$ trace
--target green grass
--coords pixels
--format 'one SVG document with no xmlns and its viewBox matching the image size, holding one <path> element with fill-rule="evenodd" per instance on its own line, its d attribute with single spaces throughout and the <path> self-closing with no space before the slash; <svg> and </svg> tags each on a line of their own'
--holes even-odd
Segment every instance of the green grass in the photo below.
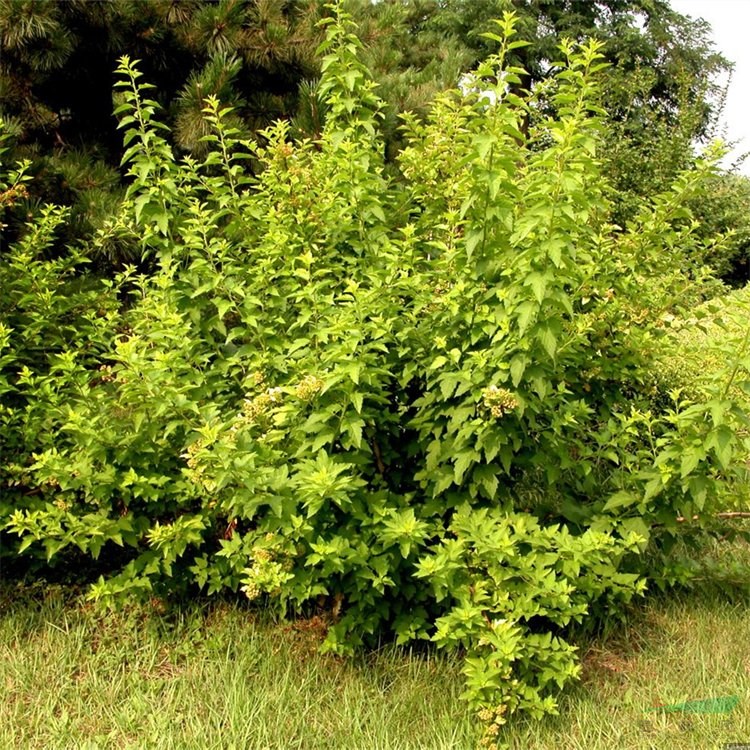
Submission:
<svg viewBox="0 0 750 750">
<path fill-rule="evenodd" d="M 390 647 L 352 662 L 316 653 L 322 637 L 322 622 L 312 619 L 292 626 L 272 623 L 244 608 L 225 604 L 182 612 L 167 623 L 158 613 L 140 607 L 127 613 L 100 615 L 78 603 L 65 602 L 60 589 L 49 589 L 41 600 L 22 596 L 10 602 L 0 620 L 0 748 L 44 749 L 95 748 L 236 748 L 240 750 L 255 748 L 366 748 L 374 750 L 470 747 L 473 722 L 458 696 L 462 690 L 456 662 L 395 651 Z"/>
<path fill-rule="evenodd" d="M 727 602 L 720 598 L 691 596 L 667 601 L 652 601 L 627 629 L 605 642 L 594 644 L 582 654 L 583 680 L 564 695 L 560 703 L 560 716 L 534 724 L 526 722 L 507 731 L 506 736 L 512 748 L 574 750 L 625 749 L 704 750 L 723 747 L 725 743 L 750 742 L 750 602 Z M 739 704 L 728 714 L 692 714 L 680 712 L 649 711 L 651 707 L 737 695 Z"/>
<path fill-rule="evenodd" d="M 317 653 L 324 624 L 316 618 L 291 624 L 275 623 L 245 607 L 224 603 L 163 614 L 154 606 L 103 615 L 59 587 L 4 589 L 0 595 L 0 749 L 170 748 L 378 750 L 470 748 L 474 746 L 473 718 L 458 698 L 462 689 L 459 660 L 386 648 L 351 661 Z M 715 592 L 654 599 L 632 613 L 629 623 L 604 639 L 594 640 L 582 649 L 583 679 L 561 698 L 561 715 L 539 722 L 516 722 L 501 734 L 514 749 L 607 750 L 614 748 L 721 748 L 725 742 L 750 742 L 750 601 L 744 595 L 726 596 Z M 737 695 L 741 701 L 729 715 L 647 712 L 652 705 Z"/>
</svg>

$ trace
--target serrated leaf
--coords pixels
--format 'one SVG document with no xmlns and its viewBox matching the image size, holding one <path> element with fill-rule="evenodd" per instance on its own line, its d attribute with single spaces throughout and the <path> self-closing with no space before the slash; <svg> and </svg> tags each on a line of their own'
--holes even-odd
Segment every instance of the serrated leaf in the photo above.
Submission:
<svg viewBox="0 0 750 750">
<path fill-rule="evenodd" d="M 693 448 L 685 451 L 682 456 L 681 461 L 681 478 L 684 479 L 693 472 L 698 465 L 705 457 L 705 452 L 700 448 Z"/>
<path fill-rule="evenodd" d="M 467 232 L 466 239 L 466 248 L 467 258 L 471 259 L 474 252 L 477 247 L 482 241 L 484 237 L 484 231 L 475 230 Z"/>
<path fill-rule="evenodd" d="M 218 318 L 222 319 L 233 305 L 232 300 L 221 299 L 216 301 L 216 305 L 218 313 Z"/>
<path fill-rule="evenodd" d="M 357 412 L 361 414 L 363 407 L 363 394 L 359 392 L 355 391 L 350 394 L 350 401 L 354 406 Z"/>
<path fill-rule="evenodd" d="M 526 284 L 531 287 L 537 301 L 537 302 L 541 303 L 544 299 L 547 286 L 547 279 L 546 275 L 539 272 L 533 272 L 527 279 Z"/>
<path fill-rule="evenodd" d="M 609 497 L 602 510 L 609 511 L 624 507 L 633 506 L 639 502 L 640 498 L 630 491 L 625 490 L 621 490 Z"/>
<path fill-rule="evenodd" d="M 364 423 L 363 421 L 358 419 L 348 422 L 342 432 L 348 434 L 351 438 L 352 443 L 356 449 L 361 448 Z"/>
<path fill-rule="evenodd" d="M 518 387 L 526 368 L 527 363 L 526 356 L 518 355 L 512 359 L 510 366 L 510 371 L 512 382 L 514 387 Z"/>
<path fill-rule="evenodd" d="M 554 359 L 557 347 L 557 341 L 556 337 L 549 327 L 545 327 L 540 330 L 538 334 L 538 338 L 551 359 Z"/>
<path fill-rule="evenodd" d="M 517 319 L 519 328 L 519 332 L 522 336 L 536 316 L 538 309 L 538 304 L 530 300 L 529 300 L 520 305 L 517 310 Z"/>
<path fill-rule="evenodd" d="M 446 400 L 452 396 L 455 391 L 458 384 L 458 376 L 454 374 L 450 374 L 440 379 L 440 388 L 443 399 Z"/>
<path fill-rule="evenodd" d="M 457 485 L 460 485 L 467 470 L 474 462 L 474 453 L 466 451 L 461 453 L 460 453 L 454 463 L 454 480 Z"/>
</svg>

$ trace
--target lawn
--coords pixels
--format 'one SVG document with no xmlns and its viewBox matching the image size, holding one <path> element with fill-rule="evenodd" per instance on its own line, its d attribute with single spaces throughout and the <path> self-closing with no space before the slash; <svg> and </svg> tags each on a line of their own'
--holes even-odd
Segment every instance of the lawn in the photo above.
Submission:
<svg viewBox="0 0 750 750">
<path fill-rule="evenodd" d="M 435 750 L 474 747 L 473 718 L 461 701 L 460 661 L 427 651 L 403 651 L 391 646 L 348 660 L 317 653 L 325 626 L 320 617 L 285 623 L 236 603 L 222 602 L 164 612 L 157 602 L 116 613 L 99 611 L 70 589 L 39 585 L 29 588 L 4 587 L 1 594 L 0 635 L 0 747 L 47 750 L 76 748 L 287 749 Z M 561 715 L 541 722 L 517 722 L 503 734 L 513 749 L 608 750 L 612 748 L 721 748 L 726 743 L 750 743 L 750 601 L 740 588 L 729 594 L 712 585 L 701 593 L 651 598 L 631 611 L 628 622 L 608 635 L 582 642 L 582 681 L 561 698 Z M 736 706 L 726 714 L 649 711 L 658 704 L 737 697 Z"/>
</svg>

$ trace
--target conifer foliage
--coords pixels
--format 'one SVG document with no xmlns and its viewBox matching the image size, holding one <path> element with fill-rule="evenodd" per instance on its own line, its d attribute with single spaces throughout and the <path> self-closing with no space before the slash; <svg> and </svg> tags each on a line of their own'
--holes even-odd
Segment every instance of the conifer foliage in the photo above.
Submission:
<svg viewBox="0 0 750 750">
<path fill-rule="evenodd" d="M 118 164 L 122 146 L 112 115 L 112 74 L 118 57 L 124 53 L 140 58 L 172 123 L 174 143 L 180 150 L 199 151 L 207 130 L 201 113 L 207 96 L 217 96 L 235 107 L 235 122 L 250 133 L 296 111 L 299 84 L 317 77 L 320 68 L 314 52 L 321 39 L 317 26 L 322 6 L 313 0 L 223 0 L 203 2 L 192 0 L 113 0 L 104 2 L 43 0 L 1 0 L 0 9 L 0 114 L 6 122 L 6 133 L 12 137 L 15 157 L 33 159 L 30 199 L 18 205 L 15 223 L 22 222 L 35 197 L 73 206 L 73 223 L 67 226 L 68 238 L 83 236 L 102 224 L 119 199 L 117 173 L 106 167 Z"/>
<path fill-rule="evenodd" d="M 156 91 L 176 149 L 203 157 L 208 126 L 201 114 L 208 95 L 233 107 L 232 124 L 250 135 L 281 117 L 292 121 L 294 134 L 320 135 L 326 110 L 319 91 L 320 57 L 314 53 L 321 38 L 316 22 L 327 12 L 318 0 L 109 0 L 105 2 L 42 0 L 0 0 L 0 113 L 15 145 L 14 157 L 31 159 L 29 194 L 7 217 L 7 238 L 22 234 L 27 215 L 47 200 L 72 208 L 56 244 L 88 236 L 114 212 L 122 193 L 116 169 L 123 151 L 111 112 L 112 71 L 120 54 L 137 58 Z M 380 0 L 350 0 L 346 5 L 358 20 L 363 59 L 381 86 L 386 155 L 392 163 L 402 145 L 399 115 L 407 111 L 424 116 L 437 93 L 454 87 L 461 77 L 493 50 L 482 34 L 509 5 L 515 8 L 527 47 L 514 51 L 514 61 L 526 70 L 517 87 L 528 90 L 544 83 L 555 70 L 556 47 L 563 38 L 602 40 L 602 53 L 612 65 L 599 95 L 612 126 L 608 131 L 604 170 L 609 176 L 618 224 L 634 218 L 641 195 L 665 190 L 678 173 L 692 162 L 694 141 L 711 136 L 729 63 L 713 48 L 706 25 L 675 13 L 664 0 L 537 0 L 515 4 L 507 0 Z M 717 210 L 739 237 L 721 256 L 711 255 L 708 261 L 726 279 L 736 283 L 747 279 L 744 214 L 735 210 L 742 193 L 730 179 L 717 191 L 721 205 L 709 211 L 693 205 L 700 219 L 710 223 Z M 130 243 L 112 242 L 100 252 L 98 271 L 137 257 Z"/>
</svg>

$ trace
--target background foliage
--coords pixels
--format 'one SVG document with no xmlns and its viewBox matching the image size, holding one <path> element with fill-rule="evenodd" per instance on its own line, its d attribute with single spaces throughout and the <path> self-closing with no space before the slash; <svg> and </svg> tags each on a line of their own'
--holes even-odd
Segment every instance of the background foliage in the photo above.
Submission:
<svg viewBox="0 0 750 750">
<path fill-rule="evenodd" d="M 111 113 L 112 70 L 123 51 L 140 60 L 171 129 L 171 142 L 179 151 L 202 156 L 207 125 L 201 114 L 207 96 L 213 95 L 234 108 L 232 124 L 249 137 L 278 118 L 290 120 L 296 133 L 318 136 L 325 118 L 325 104 L 318 87 L 321 58 L 315 51 L 322 38 L 316 22 L 328 13 L 322 3 L 306 0 L 212 0 L 208 2 L 157 0 L 147 3 L 118 0 L 97 3 L 48 0 L 3 0 L 0 4 L 0 113 L 12 138 L 13 158 L 31 158 L 29 193 L 7 217 L 6 241 L 22 231 L 28 216 L 46 200 L 71 207 L 71 214 L 58 233 L 61 243 L 88 236 L 109 219 L 122 195 L 117 166 L 123 152 Z M 707 25 L 678 14 L 667 3 L 638 0 L 536 0 L 522 3 L 509 0 L 385 0 L 376 4 L 353 0 L 346 4 L 358 22 L 363 59 L 381 88 L 387 161 L 393 162 L 403 143 L 399 130 L 399 114 L 410 110 L 424 117 L 435 94 L 450 88 L 495 48 L 481 34 L 491 28 L 492 20 L 511 8 L 518 14 L 520 35 L 530 43 L 512 53 L 524 72 L 517 85 L 519 90 L 539 87 L 555 73 L 556 47 L 563 38 L 602 40 L 602 53 L 611 65 L 598 95 L 610 123 L 602 153 L 619 224 L 635 216 L 641 195 L 663 191 L 694 158 L 692 143 L 714 136 L 729 62 L 714 49 Z M 721 183 L 710 210 L 695 204 L 696 217 L 710 225 L 717 211 L 738 235 L 722 254 L 709 259 L 713 268 L 732 284 L 747 281 L 745 214 L 735 212 L 737 190 L 747 192 L 746 178 L 717 178 Z M 133 244 L 121 237 L 100 248 L 95 260 L 98 272 L 139 257 Z"/>
</svg>

